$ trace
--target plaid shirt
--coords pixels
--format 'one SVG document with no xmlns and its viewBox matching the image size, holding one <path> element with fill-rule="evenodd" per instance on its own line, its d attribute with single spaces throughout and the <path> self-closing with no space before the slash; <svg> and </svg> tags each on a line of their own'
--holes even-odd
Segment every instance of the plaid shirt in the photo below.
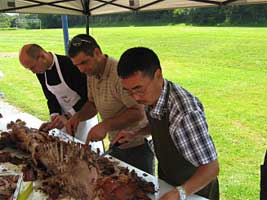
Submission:
<svg viewBox="0 0 267 200">
<path fill-rule="evenodd" d="M 203 165 L 217 159 L 217 156 L 214 144 L 208 131 L 208 127 L 205 116 L 204 109 L 200 101 L 190 93 L 178 85 L 175 84 L 164 79 L 164 85 L 163 90 L 161 94 L 155 107 L 147 107 L 146 112 L 153 118 L 160 120 L 163 114 L 163 107 L 166 101 L 167 85 L 168 81 L 170 83 L 170 87 L 168 104 L 169 118 L 170 125 L 169 126 L 169 132 L 174 143 L 177 149 L 184 157 L 187 160 L 195 166 Z"/>
</svg>

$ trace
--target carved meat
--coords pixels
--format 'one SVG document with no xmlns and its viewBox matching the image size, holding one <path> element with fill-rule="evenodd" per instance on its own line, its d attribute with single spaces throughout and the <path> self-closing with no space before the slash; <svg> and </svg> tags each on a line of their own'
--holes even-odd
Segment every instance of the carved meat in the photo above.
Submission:
<svg viewBox="0 0 267 200">
<path fill-rule="evenodd" d="M 9 162 L 13 164 L 18 165 L 23 163 L 23 159 L 20 158 L 15 156 L 12 156 L 11 153 L 7 152 L 0 152 L 0 163 L 3 162 Z"/>
<path fill-rule="evenodd" d="M 139 178 L 135 172 L 134 171 L 130 172 L 130 174 L 128 170 L 124 170 L 123 173 L 106 177 L 99 179 L 98 183 L 98 187 L 102 189 L 102 190 L 98 191 L 103 193 L 98 196 L 102 196 L 101 200 L 137 200 L 135 199 L 142 200 L 149 200 L 145 193 L 150 191 L 152 194 L 154 191 L 154 185 L 143 180 Z M 140 188 L 144 188 L 141 191 Z"/>
<path fill-rule="evenodd" d="M 17 183 L 19 179 L 19 176 L 17 175 L 1 175 L 0 178 L 0 199 L 2 199 L 11 200 L 15 191 L 17 187 Z"/>
</svg>

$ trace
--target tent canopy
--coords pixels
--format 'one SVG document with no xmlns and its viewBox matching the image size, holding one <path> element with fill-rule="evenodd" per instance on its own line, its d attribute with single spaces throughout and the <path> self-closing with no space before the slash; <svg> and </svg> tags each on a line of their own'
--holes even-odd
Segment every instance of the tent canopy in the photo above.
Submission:
<svg viewBox="0 0 267 200">
<path fill-rule="evenodd" d="M 144 11 L 159 10 L 181 8 L 203 7 L 207 7 L 229 5 L 263 4 L 267 2 L 267 0 L 0 0 L 0 13 L 23 13 L 58 14 L 62 14 L 62 21 L 64 40 L 65 50 L 66 56 L 68 52 L 68 43 L 69 37 L 68 33 L 67 16 L 65 15 L 83 15 L 87 16 L 86 29 L 86 33 L 89 34 L 89 16 L 93 15 L 97 15 L 138 11 Z"/>
<path fill-rule="evenodd" d="M 133 11 L 144 11 L 153 10 L 172 9 L 176 8 L 199 7 L 207 7 L 227 5 L 234 5 L 257 4 L 262 4 L 267 3 L 267 0 L 0 0 L 0 12 L 19 13 L 47 13 L 54 14 L 77 15 L 96 15 L 118 13 Z"/>
</svg>

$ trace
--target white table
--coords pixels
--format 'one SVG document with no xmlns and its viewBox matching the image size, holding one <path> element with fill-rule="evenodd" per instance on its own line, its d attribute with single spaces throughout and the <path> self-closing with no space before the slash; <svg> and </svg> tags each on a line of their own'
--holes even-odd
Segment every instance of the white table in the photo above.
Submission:
<svg viewBox="0 0 267 200">
<path fill-rule="evenodd" d="M 172 186 L 160 179 L 134 167 L 115 158 L 112 158 L 112 160 L 115 160 L 119 162 L 121 166 L 128 167 L 130 170 L 133 169 L 137 172 L 138 175 L 148 181 L 153 182 L 158 192 L 153 195 L 149 195 L 149 197 L 153 200 L 157 200 L 164 194 L 172 189 Z M 11 121 L 15 121 L 16 119 L 20 119 L 26 122 L 27 126 L 34 128 L 39 128 L 39 127 L 42 123 L 42 121 L 35 117 L 27 113 L 17 113 L 13 115 L 12 114 L 8 115 L 6 115 L 2 118 L 0 118 L 0 130 L 6 130 L 6 124 L 10 122 Z M 188 196 L 188 200 L 207 200 L 207 199 L 197 195 L 193 195 L 189 197 Z M 36 193 L 35 197 L 41 194 Z M 1 109 L 0 112 L 1 114 Z M 66 136 L 69 137 L 71 136 Z"/>
</svg>

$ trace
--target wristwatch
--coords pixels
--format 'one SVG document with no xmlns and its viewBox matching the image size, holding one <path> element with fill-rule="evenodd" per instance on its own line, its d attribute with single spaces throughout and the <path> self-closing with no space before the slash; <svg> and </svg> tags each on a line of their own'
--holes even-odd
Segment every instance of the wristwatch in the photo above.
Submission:
<svg viewBox="0 0 267 200">
<path fill-rule="evenodd" d="M 182 186 L 179 186 L 175 188 L 178 190 L 180 198 L 180 200 L 186 200 L 187 199 L 186 192 Z"/>
<path fill-rule="evenodd" d="M 66 113 L 64 113 L 64 117 L 68 120 L 72 117 L 70 113 L 68 112 Z"/>
</svg>

